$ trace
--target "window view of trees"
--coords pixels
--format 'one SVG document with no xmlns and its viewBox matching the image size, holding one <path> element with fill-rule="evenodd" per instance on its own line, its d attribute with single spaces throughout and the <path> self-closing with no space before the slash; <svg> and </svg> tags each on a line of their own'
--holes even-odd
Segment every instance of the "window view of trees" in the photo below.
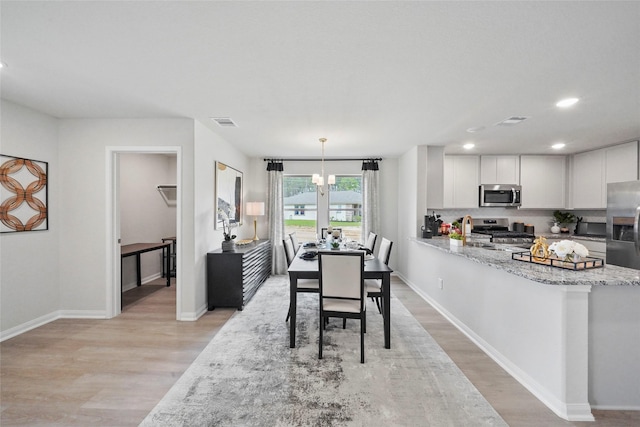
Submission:
<svg viewBox="0 0 640 427">
<path fill-rule="evenodd" d="M 296 232 L 299 241 L 314 241 L 320 232 L 317 225 L 318 211 L 318 199 L 319 195 L 316 185 L 312 183 L 311 176 L 301 176 L 284 176 L 283 186 L 285 234 Z M 361 241 L 362 193 L 362 177 L 358 175 L 346 176 L 336 176 L 336 183 L 330 186 L 324 195 L 329 197 L 329 213 L 330 223 L 333 227 L 342 229 L 344 238 Z"/>
</svg>

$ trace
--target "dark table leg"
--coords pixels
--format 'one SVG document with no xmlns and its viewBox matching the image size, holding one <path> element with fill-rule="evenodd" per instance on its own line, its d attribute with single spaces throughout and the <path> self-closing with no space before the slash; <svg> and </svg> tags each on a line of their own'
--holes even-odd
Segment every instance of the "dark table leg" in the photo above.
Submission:
<svg viewBox="0 0 640 427">
<path fill-rule="evenodd" d="M 390 325 L 391 321 L 390 310 L 390 273 L 384 273 L 382 280 L 383 294 L 384 328 L 385 344 L 385 348 L 390 349 Z"/>
<path fill-rule="evenodd" d="M 170 280 L 171 276 L 170 271 L 170 259 L 169 246 L 167 246 L 163 248 L 163 256 L 164 256 L 166 251 L 166 272 L 167 270 L 166 278 L 167 282 L 166 286 L 170 288 Z"/>
<path fill-rule="evenodd" d="M 141 286 L 141 258 L 140 253 L 137 253 L 136 256 L 136 264 L 137 282 L 137 286 Z"/>
<path fill-rule="evenodd" d="M 289 273 L 290 277 L 290 320 L 289 318 L 290 325 L 290 348 L 295 348 L 296 319 L 297 299 L 297 274 L 293 273 Z"/>
</svg>

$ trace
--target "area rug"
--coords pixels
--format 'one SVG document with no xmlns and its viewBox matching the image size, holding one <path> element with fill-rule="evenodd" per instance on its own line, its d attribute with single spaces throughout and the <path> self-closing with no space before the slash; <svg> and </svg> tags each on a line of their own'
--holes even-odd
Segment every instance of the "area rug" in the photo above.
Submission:
<svg viewBox="0 0 640 427">
<path fill-rule="evenodd" d="M 289 323 L 285 322 L 289 301 L 289 285 L 287 276 L 271 276 L 242 311 L 238 311 L 222 328 L 183 375 L 143 421 L 140 426 L 445 426 L 506 426 L 502 419 L 432 338 L 394 296 L 391 302 L 391 349 L 384 349 L 383 321 L 374 303 L 369 300 L 367 308 L 367 332 L 365 336 L 365 364 L 360 364 L 359 321 L 349 319 L 346 329 L 342 329 L 342 319 L 332 319 L 325 333 L 323 359 L 318 359 L 318 294 L 298 294 L 297 348 L 289 348 Z"/>
</svg>

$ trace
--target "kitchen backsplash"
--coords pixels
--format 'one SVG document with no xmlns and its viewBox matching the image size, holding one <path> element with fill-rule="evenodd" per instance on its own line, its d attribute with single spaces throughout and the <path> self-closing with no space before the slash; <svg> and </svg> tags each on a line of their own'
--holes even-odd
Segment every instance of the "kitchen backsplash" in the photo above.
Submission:
<svg viewBox="0 0 640 427">
<path fill-rule="evenodd" d="M 511 229 L 514 222 L 522 222 L 525 224 L 532 224 L 535 228 L 535 233 L 546 233 L 550 232 L 550 228 L 553 224 L 553 214 L 554 210 L 522 209 L 504 208 L 478 208 L 474 209 L 437 209 L 433 210 L 429 209 L 426 215 L 430 215 L 434 212 L 439 215 L 443 221 L 449 223 L 470 214 L 472 218 L 508 218 Z M 606 222 L 606 210 L 575 210 L 559 209 L 562 211 L 570 212 L 578 217 L 582 217 L 584 222 Z M 575 223 L 569 226 L 572 234 L 575 227 Z"/>
</svg>

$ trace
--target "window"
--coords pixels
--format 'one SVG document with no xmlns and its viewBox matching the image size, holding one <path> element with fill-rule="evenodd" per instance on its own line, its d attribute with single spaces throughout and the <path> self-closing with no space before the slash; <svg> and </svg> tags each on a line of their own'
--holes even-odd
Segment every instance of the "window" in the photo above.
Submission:
<svg viewBox="0 0 640 427">
<path fill-rule="evenodd" d="M 336 176 L 336 183 L 330 187 L 329 196 L 329 212 L 330 224 L 334 227 L 341 228 L 345 238 L 362 242 L 361 229 L 362 207 L 362 177 L 359 175 L 343 175 L 341 176 Z"/>
<path fill-rule="evenodd" d="M 283 181 L 284 221 L 285 235 L 295 232 L 299 241 L 315 241 L 317 231 L 317 197 L 318 197 L 316 185 L 312 183 L 312 178 L 310 175 L 306 176 L 296 175 L 284 175 Z"/>
</svg>

